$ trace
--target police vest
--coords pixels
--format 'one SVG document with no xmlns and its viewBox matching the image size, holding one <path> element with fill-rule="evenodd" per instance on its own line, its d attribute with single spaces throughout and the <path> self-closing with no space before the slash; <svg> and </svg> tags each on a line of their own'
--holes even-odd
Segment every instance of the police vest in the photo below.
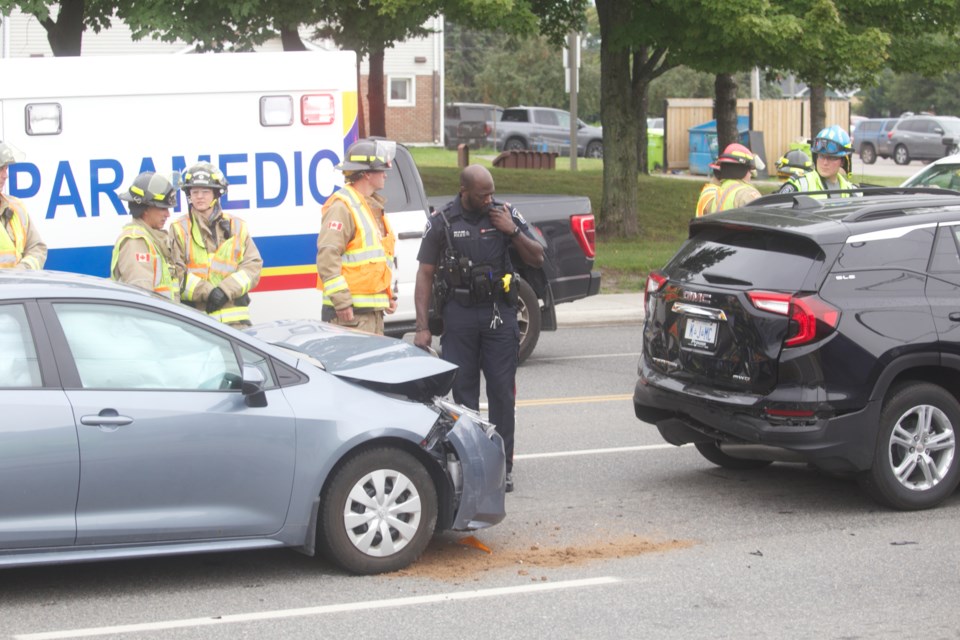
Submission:
<svg viewBox="0 0 960 640">
<path fill-rule="evenodd" d="M 249 234 L 245 222 L 221 213 L 223 219 L 229 222 L 229 237 L 221 243 L 213 254 L 208 253 L 199 224 L 194 223 L 193 213 L 189 213 L 174 223 L 172 228 L 184 250 L 186 274 L 182 299 L 193 302 L 198 285 L 205 280 L 215 287 L 228 277 L 234 276 L 241 286 L 241 296 L 249 291 L 252 283 L 248 275 L 239 269 L 239 265 L 244 259 L 246 242 Z M 226 306 L 208 315 L 224 323 L 250 322 L 249 305 L 239 305 L 233 301 Z"/>
<path fill-rule="evenodd" d="M 512 274 L 513 268 L 509 252 L 510 239 L 494 226 L 487 214 L 469 218 L 464 214 L 458 199 L 446 206 L 441 214 L 446 222 L 438 221 L 446 225 L 443 242 L 450 245 L 457 260 L 460 264 L 459 269 L 443 267 L 437 273 L 448 285 L 453 299 L 466 306 L 481 303 L 493 302 L 502 299 L 502 279 L 505 274 Z"/>
<path fill-rule="evenodd" d="M 0 223 L 0 268 L 14 268 L 22 261 L 31 269 L 40 270 L 41 266 L 36 258 L 32 256 L 23 259 L 23 254 L 25 249 L 27 232 L 29 227 L 29 219 L 22 205 L 18 200 L 10 198 L 7 203 L 12 214 L 10 220 L 10 232 L 8 233 L 4 225 Z"/>
<path fill-rule="evenodd" d="M 328 198 L 322 209 L 324 214 L 335 201 L 342 201 L 351 212 L 356 232 L 348 243 L 341 259 L 341 274 L 325 282 L 318 275 L 317 288 L 324 292 L 324 305 L 333 306 L 329 295 L 340 291 L 349 290 L 354 308 L 383 309 L 389 307 L 391 295 L 389 291 L 392 275 L 390 266 L 393 262 L 396 239 L 386 216 L 382 217 L 385 232 L 381 234 L 377 219 L 368 206 L 365 198 L 350 186 L 346 185 Z"/>
<path fill-rule="evenodd" d="M 713 182 L 708 182 L 703 187 L 700 193 L 698 200 L 696 212 L 696 217 L 701 217 L 706 214 L 713 212 L 715 203 L 716 195 L 719 190 L 719 185 Z"/>
<path fill-rule="evenodd" d="M 819 173 L 815 170 L 802 173 L 789 179 L 787 183 L 792 185 L 798 192 L 813 191 L 827 191 L 828 189 L 823 182 Z M 836 175 L 840 190 L 854 189 L 857 187 L 847 179 L 841 172 Z M 820 199 L 829 197 L 825 194 L 818 194 L 809 197 Z M 841 197 L 851 197 L 849 193 L 837 194 Z"/>
<path fill-rule="evenodd" d="M 175 302 L 178 289 L 163 254 L 159 251 L 150 232 L 139 224 L 134 223 L 124 227 L 114 247 L 111 262 L 111 279 L 118 280 L 116 269 L 122 244 L 127 240 L 137 238 L 144 240 L 150 253 L 154 269 L 153 291 L 158 294 Z"/>
</svg>

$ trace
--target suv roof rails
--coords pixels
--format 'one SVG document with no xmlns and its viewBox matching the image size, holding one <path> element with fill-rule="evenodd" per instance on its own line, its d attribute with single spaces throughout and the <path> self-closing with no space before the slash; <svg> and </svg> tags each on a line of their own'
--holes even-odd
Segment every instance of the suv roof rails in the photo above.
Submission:
<svg viewBox="0 0 960 640">
<path fill-rule="evenodd" d="M 948 196 L 960 196 L 960 191 L 933 187 L 884 187 L 864 186 L 858 188 L 842 190 L 795 192 L 783 193 L 774 193 L 762 196 L 748 203 L 746 207 L 792 203 L 792 208 L 802 210 L 811 210 L 820 209 L 829 201 L 833 204 L 856 204 L 863 201 L 847 199 L 829 198 L 831 196 L 846 194 L 868 197 L 879 196 L 927 195 Z M 829 196 L 824 198 L 816 198 L 812 196 Z M 869 207 L 875 209 L 883 207 Z"/>
</svg>

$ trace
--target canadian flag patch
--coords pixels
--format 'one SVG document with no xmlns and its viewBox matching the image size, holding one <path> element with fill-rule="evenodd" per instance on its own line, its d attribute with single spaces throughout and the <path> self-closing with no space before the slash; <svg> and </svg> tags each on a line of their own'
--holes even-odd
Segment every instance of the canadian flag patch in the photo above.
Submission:
<svg viewBox="0 0 960 640">
<path fill-rule="evenodd" d="M 150 262 L 150 253 L 136 253 L 135 256 L 136 261 L 141 262 Z"/>
<path fill-rule="evenodd" d="M 328 227 L 329 228 L 336 231 L 340 231 L 343 229 L 343 225 L 341 222 L 337 221 L 333 221 L 329 222 Z"/>
</svg>

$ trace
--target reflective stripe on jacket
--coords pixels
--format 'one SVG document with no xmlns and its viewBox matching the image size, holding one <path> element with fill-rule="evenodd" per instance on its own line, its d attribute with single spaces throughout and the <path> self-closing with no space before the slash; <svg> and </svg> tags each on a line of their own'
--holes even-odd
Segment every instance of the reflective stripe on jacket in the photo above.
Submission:
<svg viewBox="0 0 960 640">
<path fill-rule="evenodd" d="M 709 182 L 704 184 L 700 193 L 697 204 L 696 217 L 701 217 L 708 213 L 712 213 L 714 209 L 716 195 L 719 190 L 719 184 L 714 182 Z"/>
<path fill-rule="evenodd" d="M 826 191 L 830 189 L 824 184 L 820 175 L 817 171 L 813 170 L 804 173 L 800 175 L 792 177 L 786 181 L 793 186 L 798 192 L 817 191 Z M 841 190 L 854 189 L 857 187 L 851 182 L 841 173 L 837 173 L 838 187 Z M 819 194 L 809 197 L 818 198 L 826 198 L 830 196 L 824 194 Z M 838 197 L 851 197 L 849 193 L 838 194 Z"/>
<path fill-rule="evenodd" d="M 154 271 L 153 286 L 154 292 L 173 301 L 177 301 L 179 291 L 163 253 L 159 251 L 153 237 L 145 227 L 137 223 L 133 223 L 124 227 L 114 247 L 111 262 L 111 279 L 121 281 L 117 273 L 117 266 L 120 254 L 120 248 L 125 241 L 131 239 L 142 239 L 146 244 L 150 253 Z"/>
<path fill-rule="evenodd" d="M 382 235 L 377 220 L 363 196 L 347 185 L 329 197 L 322 210 L 324 214 L 334 202 L 342 201 L 350 211 L 356 230 L 341 257 L 341 274 L 326 281 L 318 276 L 317 288 L 324 291 L 324 305 L 333 306 L 329 295 L 340 291 L 349 290 L 353 306 L 358 308 L 379 309 L 389 308 L 391 295 L 389 291 L 392 275 L 390 267 L 394 257 L 396 239 L 385 214 L 382 218 L 384 231 Z"/>
<path fill-rule="evenodd" d="M 230 223 L 230 237 L 222 242 L 212 254 L 208 251 L 198 223 L 195 222 L 193 213 L 189 213 L 173 223 L 172 228 L 179 244 L 183 249 L 183 259 L 185 266 L 184 286 L 182 297 L 183 301 L 193 301 L 199 284 L 204 281 L 215 287 L 232 275 L 241 288 L 241 295 L 246 294 L 252 287 L 253 283 L 248 274 L 238 268 L 245 256 L 245 248 L 249 233 L 243 221 L 231 217 L 221 212 L 222 217 Z M 207 315 L 224 323 L 250 322 L 249 306 L 232 303 Z M 204 305 L 197 305 L 201 310 Z"/>
</svg>

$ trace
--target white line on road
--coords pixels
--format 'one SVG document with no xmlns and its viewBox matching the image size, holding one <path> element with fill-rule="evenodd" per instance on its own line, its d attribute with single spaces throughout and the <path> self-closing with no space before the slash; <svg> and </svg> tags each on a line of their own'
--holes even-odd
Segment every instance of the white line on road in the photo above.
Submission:
<svg viewBox="0 0 960 640">
<path fill-rule="evenodd" d="M 518 586 L 446 593 L 423 596 L 358 602 L 323 606 L 201 618 L 161 621 L 157 622 L 15 635 L 14 640 L 54 640 L 185 628 L 310 616 L 408 606 L 454 601 L 580 588 L 613 584 L 622 581 L 614 576 Z"/>
<path fill-rule="evenodd" d="M 611 448 L 564 451 L 527 454 L 518 454 L 514 456 L 515 460 L 563 457 L 571 456 L 575 456 L 629 452 L 634 451 L 647 451 L 665 449 L 675 449 L 679 447 L 669 444 L 658 444 L 656 445 L 634 446 Z M 685 447 L 690 445 L 681 445 Z"/>
</svg>

